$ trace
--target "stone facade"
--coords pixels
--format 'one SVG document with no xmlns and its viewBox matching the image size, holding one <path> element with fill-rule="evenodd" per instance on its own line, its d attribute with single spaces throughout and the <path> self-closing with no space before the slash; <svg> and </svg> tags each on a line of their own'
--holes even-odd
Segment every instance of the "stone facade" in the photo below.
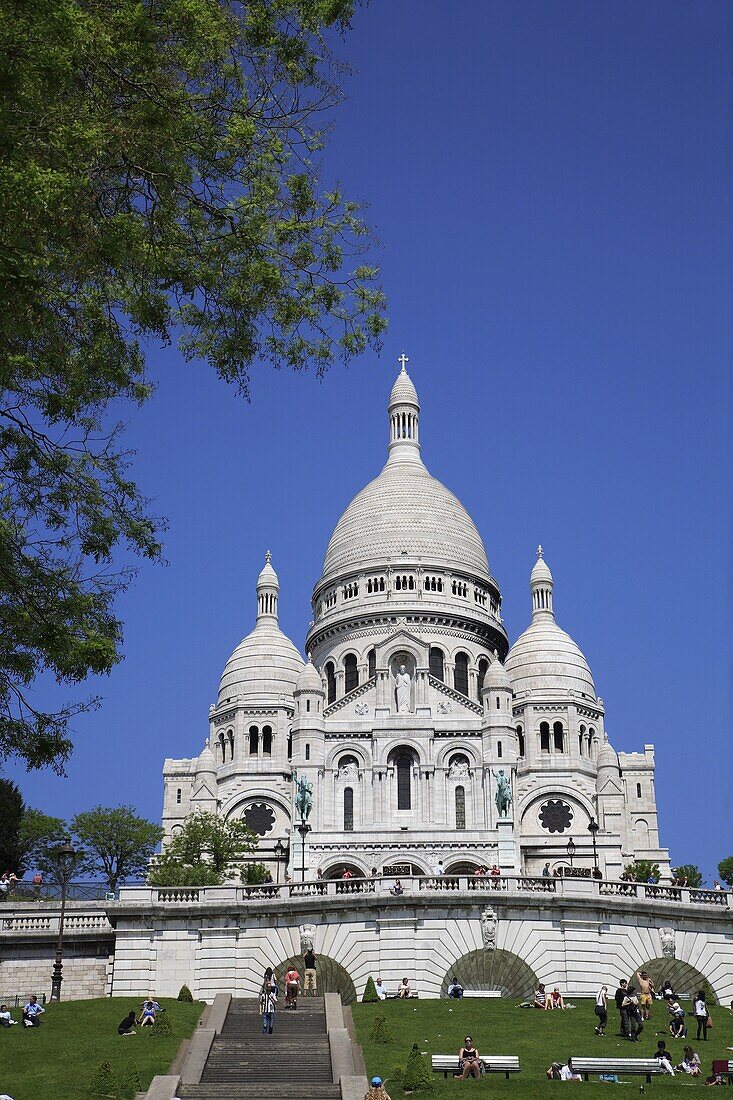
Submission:
<svg viewBox="0 0 733 1100">
<path fill-rule="evenodd" d="M 596 863 L 603 878 L 618 879 L 625 864 L 639 857 L 655 860 L 667 879 L 670 857 L 659 841 L 654 785 L 654 749 L 648 744 L 640 753 L 615 753 L 605 734 L 605 708 L 581 649 L 556 623 L 553 604 L 554 580 L 540 547 L 530 580 L 532 622 L 511 647 L 501 617 L 502 597 L 476 526 L 455 496 L 427 472 L 421 454 L 418 395 L 404 367 L 389 398 L 389 449 L 386 467 L 350 504 L 334 529 L 313 594 L 313 618 L 306 641 L 307 663 L 280 630 L 278 620 L 279 581 L 268 556 L 257 583 L 256 627 L 237 647 L 224 668 L 216 704 L 210 706 L 208 739 L 200 757 L 165 760 L 163 822 L 168 837 L 195 808 L 244 818 L 261 837 L 256 858 L 268 863 L 273 874 L 341 876 L 346 866 L 356 874 L 461 872 L 496 863 L 504 874 L 538 874 L 544 865 L 590 875 Z M 313 804 L 304 852 L 294 798 L 294 775 L 311 785 Z M 287 869 L 275 856 L 284 846 L 289 853 Z M 568 839 L 576 845 L 573 860 L 568 857 Z"/>
<path fill-rule="evenodd" d="M 57 941 L 59 912 L 52 904 L 21 903 L 0 905 L 0 997 L 10 1003 L 17 997 L 26 999 L 32 992 L 39 996 L 50 994 L 51 976 Z M 114 933 L 102 905 L 69 902 L 66 914 L 63 960 L 63 998 L 88 998 L 106 996 L 111 990 L 114 949 Z"/>
</svg>

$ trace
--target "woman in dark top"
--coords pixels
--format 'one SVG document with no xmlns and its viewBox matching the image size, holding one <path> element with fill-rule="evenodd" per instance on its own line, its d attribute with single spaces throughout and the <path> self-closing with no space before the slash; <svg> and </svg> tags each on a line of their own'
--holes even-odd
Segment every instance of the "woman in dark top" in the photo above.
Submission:
<svg viewBox="0 0 733 1100">
<path fill-rule="evenodd" d="M 127 1035 L 135 1034 L 134 1027 L 136 1019 L 135 1011 L 131 1011 L 120 1023 L 117 1030 L 118 1034 L 122 1036 Z"/>
<path fill-rule="evenodd" d="M 464 1045 L 459 1052 L 459 1069 L 462 1071 L 460 1075 L 461 1079 L 465 1080 L 470 1074 L 478 1079 L 480 1076 L 479 1052 L 474 1045 L 471 1037 L 467 1036 L 464 1041 Z"/>
</svg>

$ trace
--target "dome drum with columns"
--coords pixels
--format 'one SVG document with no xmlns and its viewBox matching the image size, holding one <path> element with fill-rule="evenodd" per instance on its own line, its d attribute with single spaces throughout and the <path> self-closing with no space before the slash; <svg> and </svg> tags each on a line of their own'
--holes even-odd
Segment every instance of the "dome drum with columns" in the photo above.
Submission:
<svg viewBox="0 0 733 1100">
<path fill-rule="evenodd" d="M 402 357 L 402 368 L 389 398 L 389 452 L 383 471 L 354 498 L 335 527 L 313 595 L 313 621 L 306 640 L 307 662 L 278 626 L 279 582 L 268 553 L 257 583 L 256 624 L 225 664 L 204 750 L 197 759 L 165 760 L 164 828 L 170 837 L 190 812 L 200 809 L 245 819 L 260 837 L 256 858 L 269 864 L 274 877 L 285 873 L 279 853 L 288 850 L 291 875 L 304 859 L 308 874 L 341 875 L 345 864 L 356 872 L 436 874 L 496 864 L 506 873 L 540 874 L 544 865 L 567 869 L 569 837 L 575 844 L 573 872 L 591 874 L 595 858 L 604 877 L 618 877 L 627 862 L 646 857 L 669 869 L 668 852 L 659 847 L 652 745 L 637 753 L 614 753 L 605 731 L 605 711 L 583 652 L 555 620 L 552 575 L 540 547 L 530 580 L 532 619 L 510 649 L 501 616 L 501 595 L 476 526 L 456 497 L 427 471 L 422 458 L 419 425 L 420 403 Z M 297 827 L 293 775 L 309 779 L 314 793 L 305 853 Z M 508 807 L 496 795 L 499 786 L 511 793 Z M 589 825 L 598 822 L 595 852 Z"/>
</svg>

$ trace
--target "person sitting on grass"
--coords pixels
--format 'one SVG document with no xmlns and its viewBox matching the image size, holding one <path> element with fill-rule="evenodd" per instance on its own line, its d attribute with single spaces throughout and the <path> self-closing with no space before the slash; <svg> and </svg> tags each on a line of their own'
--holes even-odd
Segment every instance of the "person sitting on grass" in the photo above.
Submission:
<svg viewBox="0 0 733 1100">
<path fill-rule="evenodd" d="M 666 1048 L 666 1041 L 660 1040 L 657 1045 L 657 1049 L 652 1056 L 657 1059 L 665 1073 L 674 1077 L 675 1073 Z"/>
<path fill-rule="evenodd" d="M 381 1000 L 385 1000 L 387 995 L 386 990 L 384 987 L 381 977 L 377 977 L 375 984 L 375 990 L 380 1001 Z"/>
<path fill-rule="evenodd" d="M 449 998 L 459 999 L 463 998 L 464 990 L 462 985 L 456 976 L 453 976 L 447 991 Z"/>
<path fill-rule="evenodd" d="M 669 1029 L 670 1033 L 673 1038 L 687 1038 L 687 1031 L 685 1023 L 685 1013 L 677 998 L 671 997 L 667 1001 L 668 1011 L 670 1016 Z"/>
<path fill-rule="evenodd" d="M 564 1010 L 565 1007 L 563 998 L 558 987 L 555 987 L 549 997 L 549 1009 L 557 1009 Z"/>
<path fill-rule="evenodd" d="M 156 1013 L 160 1011 L 160 1006 L 153 998 L 148 998 L 142 1005 L 141 1015 L 137 1023 L 142 1027 L 155 1025 Z"/>
<path fill-rule="evenodd" d="M 7 1028 L 15 1025 L 18 1021 L 13 1020 L 10 1012 L 5 1004 L 0 1005 L 0 1006 L 0 1027 Z"/>
<path fill-rule="evenodd" d="M 479 1079 L 481 1070 L 479 1052 L 474 1045 L 471 1037 L 467 1036 L 459 1052 L 459 1076 L 461 1080 L 466 1080 L 470 1074 L 477 1079 Z"/>
<path fill-rule="evenodd" d="M 39 1004 L 35 995 L 32 995 L 23 1009 L 22 1016 L 23 1023 L 25 1027 L 39 1027 L 41 1022 L 40 1017 L 46 1010 Z"/>
<path fill-rule="evenodd" d="M 403 999 L 409 998 L 411 993 L 411 987 L 408 978 L 405 976 L 399 986 L 397 992 L 398 998 Z"/>
<path fill-rule="evenodd" d="M 550 1006 L 548 997 L 546 993 L 544 984 L 539 983 L 538 988 L 534 993 L 533 1002 L 533 1007 L 544 1010 L 547 1010 Z"/>
<path fill-rule="evenodd" d="M 568 1058 L 567 1063 L 564 1065 L 558 1062 L 553 1062 L 546 1072 L 547 1079 L 565 1081 L 582 1081 L 581 1075 L 576 1072 L 572 1064 L 572 1059 Z"/>
<path fill-rule="evenodd" d="M 675 1068 L 679 1071 L 692 1076 L 699 1076 L 701 1072 L 701 1062 L 697 1053 L 689 1046 L 685 1046 L 683 1053 L 683 1061 Z"/>
<path fill-rule="evenodd" d="M 122 1036 L 133 1035 L 136 1033 L 134 1027 L 136 1020 L 136 1015 L 133 1009 L 119 1024 L 117 1030 L 118 1035 Z"/>
</svg>

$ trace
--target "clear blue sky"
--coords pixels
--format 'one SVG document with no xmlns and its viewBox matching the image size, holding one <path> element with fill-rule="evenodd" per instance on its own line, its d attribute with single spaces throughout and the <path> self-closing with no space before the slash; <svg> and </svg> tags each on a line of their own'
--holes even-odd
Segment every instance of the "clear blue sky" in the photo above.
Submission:
<svg viewBox="0 0 733 1100">
<path fill-rule="evenodd" d="M 631 751 L 654 742 L 662 838 L 676 862 L 699 862 L 710 877 L 719 858 L 733 853 L 730 708 L 731 139 L 733 8 L 724 2 L 414 2 L 375 3 L 359 12 L 341 53 L 355 67 L 324 163 L 324 178 L 369 201 L 389 303 L 390 326 L 383 353 L 331 371 L 326 380 L 257 368 L 249 407 L 201 364 L 184 365 L 174 351 L 150 355 L 158 393 L 129 426 L 138 479 L 170 522 L 166 568 L 147 567 L 119 605 L 126 627 L 125 662 L 100 684 L 104 707 L 78 722 L 77 746 L 66 778 L 14 771 L 30 804 L 64 816 L 95 804 L 129 802 L 154 819 L 160 818 L 162 759 L 199 753 L 207 733 L 207 712 L 228 654 L 254 623 L 254 583 L 268 546 L 281 580 L 282 627 L 301 649 L 310 617 L 309 599 L 331 531 L 350 498 L 382 467 L 387 439 L 386 401 L 403 347 L 423 403 L 421 430 L 425 463 L 462 499 L 482 533 L 512 639 L 529 621 L 528 575 L 540 540 L 554 573 L 556 616 L 588 655 L 614 747 Z"/>
</svg>

